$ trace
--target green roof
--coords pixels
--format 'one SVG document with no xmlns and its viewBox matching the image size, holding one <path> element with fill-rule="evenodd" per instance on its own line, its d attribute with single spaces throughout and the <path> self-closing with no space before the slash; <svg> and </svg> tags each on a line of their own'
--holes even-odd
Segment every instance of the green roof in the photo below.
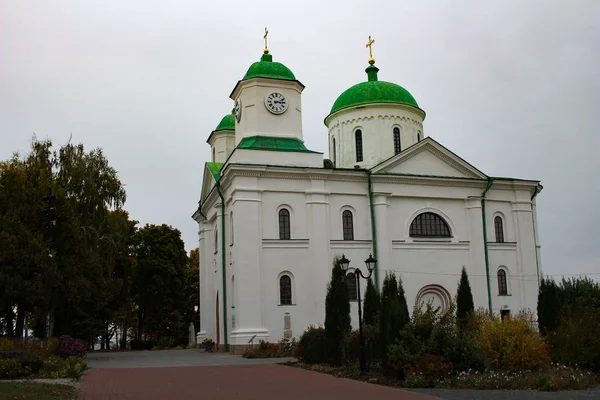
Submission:
<svg viewBox="0 0 600 400">
<path fill-rule="evenodd" d="M 357 84 L 344 91 L 337 99 L 332 106 L 330 114 L 349 107 L 373 103 L 388 103 L 403 104 L 418 108 L 420 108 L 413 96 L 404 88 L 394 83 L 382 81 L 378 81 L 377 72 L 380 70 L 372 64 L 365 70 L 368 75 L 368 81 Z"/>
<path fill-rule="evenodd" d="M 303 142 L 298 139 L 294 138 L 271 137 L 261 136 L 255 136 L 251 137 L 247 137 L 242 139 L 236 147 L 241 149 L 264 150 L 298 152 L 313 152 L 306 148 Z"/>
<path fill-rule="evenodd" d="M 235 131 L 235 118 L 234 114 L 229 114 L 225 116 L 224 116 L 220 122 L 215 129 L 215 131 L 226 130 L 231 130 Z"/>
<path fill-rule="evenodd" d="M 217 183 L 220 179 L 220 171 L 222 168 L 224 164 L 223 163 L 211 162 L 207 162 L 206 165 L 210 171 L 214 178 Z"/>
<path fill-rule="evenodd" d="M 253 63 L 248 70 L 242 80 L 245 80 L 258 77 L 293 81 L 297 79 L 288 67 L 278 62 L 272 62 L 272 54 L 263 54 L 260 61 Z"/>
</svg>

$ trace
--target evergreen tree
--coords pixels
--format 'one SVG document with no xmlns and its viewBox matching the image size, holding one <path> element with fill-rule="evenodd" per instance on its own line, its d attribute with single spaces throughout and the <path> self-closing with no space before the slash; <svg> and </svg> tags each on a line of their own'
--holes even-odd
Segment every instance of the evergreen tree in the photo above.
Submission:
<svg viewBox="0 0 600 400">
<path fill-rule="evenodd" d="M 538 323 L 539 331 L 544 335 L 555 330 L 558 326 L 559 322 L 559 318 L 562 311 L 561 291 L 555 281 L 549 278 L 542 278 L 539 289 L 537 309 L 538 317 Z"/>
<path fill-rule="evenodd" d="M 458 286 L 456 299 L 457 307 L 457 319 L 461 327 L 464 328 L 468 322 L 469 314 L 474 311 L 474 305 L 473 298 L 469 282 L 467 273 L 465 267 L 463 266 L 461 274 L 461 278 Z"/>
<path fill-rule="evenodd" d="M 342 361 L 342 348 L 345 336 L 351 329 L 350 307 L 348 290 L 344 277 L 344 273 L 338 265 L 339 258 L 335 257 L 333 263 L 331 281 L 328 285 L 326 299 L 325 333 L 327 346 L 327 357 L 330 363 L 335 366 L 341 365 Z"/>
<path fill-rule="evenodd" d="M 399 292 L 397 280 L 394 274 L 391 274 L 386 274 L 383 284 L 381 299 L 381 308 L 379 325 L 380 327 L 380 341 L 381 341 L 384 363 L 387 361 L 387 347 L 394 344 L 402 326 L 403 319 L 401 302 L 399 296 Z"/>
<path fill-rule="evenodd" d="M 368 325 L 372 325 L 374 326 L 378 324 L 381 302 L 380 295 L 373 283 L 371 277 L 368 280 L 364 298 L 363 319 L 363 323 Z"/>
<path fill-rule="evenodd" d="M 404 328 L 406 324 L 410 323 L 410 317 L 408 307 L 401 277 L 398 277 L 398 291 L 399 309 L 400 307 L 399 314 L 400 320 L 399 326 L 400 330 Z"/>
</svg>

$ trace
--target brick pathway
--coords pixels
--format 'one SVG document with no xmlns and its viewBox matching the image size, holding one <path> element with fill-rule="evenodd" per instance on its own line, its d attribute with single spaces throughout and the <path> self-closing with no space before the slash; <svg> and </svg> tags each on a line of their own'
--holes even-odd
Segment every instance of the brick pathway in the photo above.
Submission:
<svg viewBox="0 0 600 400">
<path fill-rule="evenodd" d="M 317 400 L 326 399 L 363 400 L 367 399 L 388 400 L 432 400 L 437 398 L 411 392 L 334 377 L 305 370 L 277 365 L 232 365 L 226 366 L 150 368 L 108 369 L 92 369 L 83 377 L 80 388 L 79 400 L 156 400 L 160 399 L 175 400 L 195 399 L 216 400 L 242 399 L 247 400 L 269 400 L 273 399 L 298 400 Z"/>
</svg>

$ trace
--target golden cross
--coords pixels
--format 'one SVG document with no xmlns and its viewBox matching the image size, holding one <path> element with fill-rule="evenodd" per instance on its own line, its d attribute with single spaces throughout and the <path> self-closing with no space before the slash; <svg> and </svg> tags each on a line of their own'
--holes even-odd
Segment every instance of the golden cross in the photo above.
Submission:
<svg viewBox="0 0 600 400">
<path fill-rule="evenodd" d="M 268 30 L 266 26 L 265 29 L 265 33 L 263 37 L 264 37 L 265 43 L 264 53 L 267 54 L 269 53 L 267 42 Z"/>
<path fill-rule="evenodd" d="M 372 46 L 375 41 L 371 37 L 369 34 L 369 39 L 367 44 L 366 45 L 369 49 L 370 54 L 369 63 L 373 64 L 374 63 L 374 59 L 372 55 Z"/>
</svg>

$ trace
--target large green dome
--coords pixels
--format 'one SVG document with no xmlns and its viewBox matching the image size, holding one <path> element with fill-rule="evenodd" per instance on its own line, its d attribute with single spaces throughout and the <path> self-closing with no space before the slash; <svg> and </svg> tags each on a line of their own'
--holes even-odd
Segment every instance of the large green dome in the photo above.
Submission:
<svg viewBox="0 0 600 400">
<path fill-rule="evenodd" d="M 413 96 L 404 88 L 394 83 L 382 81 L 378 81 L 377 76 L 378 68 L 371 64 L 366 70 L 368 77 L 368 81 L 357 84 L 351 87 L 342 93 L 333 104 L 330 114 L 349 107 L 373 103 L 391 103 L 408 105 L 416 108 L 420 108 Z"/>
<path fill-rule="evenodd" d="M 249 68 L 242 80 L 245 80 L 258 77 L 285 80 L 290 80 L 295 81 L 296 79 L 291 70 L 281 63 L 272 61 L 272 54 L 263 54 L 260 61 L 253 63 Z"/>
<path fill-rule="evenodd" d="M 235 131 L 235 115 L 232 113 L 223 117 L 222 119 L 215 129 L 215 131 L 227 130 L 231 130 Z"/>
</svg>

